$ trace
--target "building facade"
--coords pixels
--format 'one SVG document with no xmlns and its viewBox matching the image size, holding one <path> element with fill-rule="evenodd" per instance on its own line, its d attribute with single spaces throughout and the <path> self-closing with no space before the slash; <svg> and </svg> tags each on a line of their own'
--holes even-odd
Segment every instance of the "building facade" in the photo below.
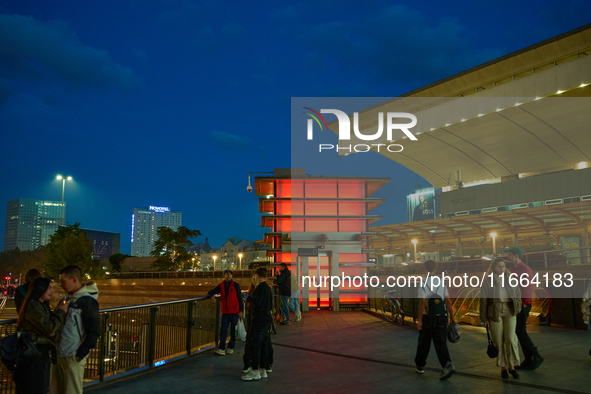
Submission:
<svg viewBox="0 0 591 394">
<path fill-rule="evenodd" d="M 5 230 L 4 250 L 6 251 L 14 249 L 18 247 L 21 251 L 28 250 L 34 250 L 41 246 L 45 245 L 49 242 L 49 238 L 59 228 L 62 211 L 62 203 L 58 201 L 41 200 L 20 198 L 7 201 L 7 206 Z M 65 211 L 65 201 L 63 208 Z"/>
<path fill-rule="evenodd" d="M 162 207 L 150 206 L 146 208 L 133 208 L 132 223 L 131 254 L 134 257 L 148 257 L 153 250 L 153 245 L 157 239 L 157 229 L 160 227 L 168 227 L 175 231 L 182 225 L 182 211 L 172 211 L 167 207 Z"/>
<path fill-rule="evenodd" d="M 91 241 L 93 246 L 93 259 L 97 260 L 104 259 L 108 259 L 112 255 L 120 252 L 120 234 L 116 233 L 96 230 L 82 229 Z"/>
</svg>

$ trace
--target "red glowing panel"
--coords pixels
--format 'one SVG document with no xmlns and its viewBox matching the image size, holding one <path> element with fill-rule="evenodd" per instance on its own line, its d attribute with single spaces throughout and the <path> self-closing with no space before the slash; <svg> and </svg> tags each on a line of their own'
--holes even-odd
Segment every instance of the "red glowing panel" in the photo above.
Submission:
<svg viewBox="0 0 591 394">
<path fill-rule="evenodd" d="M 366 204 L 363 202 L 339 202 L 339 215 L 346 216 L 353 216 L 366 215 Z"/>
<path fill-rule="evenodd" d="M 292 192 L 291 181 L 289 180 L 277 180 L 276 183 L 276 193 L 275 197 L 284 197 L 282 198 L 292 197 Z"/>
<path fill-rule="evenodd" d="M 339 232 L 365 232 L 367 227 L 365 219 L 341 219 L 339 222 Z"/>
<path fill-rule="evenodd" d="M 290 264 L 295 264 L 297 261 L 297 253 L 277 253 L 276 256 L 276 263 L 285 263 L 289 265 Z"/>
<path fill-rule="evenodd" d="M 367 261 L 366 254 L 362 253 L 339 253 L 339 264 L 350 263 L 366 263 Z M 354 269 L 361 270 L 357 272 L 365 272 L 365 267 L 341 267 L 341 270 L 350 270 Z"/>
<path fill-rule="evenodd" d="M 342 295 L 339 299 L 340 304 L 355 303 L 367 302 L 367 295 L 361 294 L 349 294 L 345 295 Z"/>
<path fill-rule="evenodd" d="M 274 231 L 281 232 L 304 232 L 304 223 L 303 219 L 278 218 L 277 221 L 277 227 Z"/>
<path fill-rule="evenodd" d="M 292 206 L 291 201 L 279 201 L 275 204 L 277 204 L 277 209 L 276 214 L 279 215 L 292 215 Z"/>
<path fill-rule="evenodd" d="M 338 219 L 306 219 L 305 232 L 338 232 Z M 294 229 L 293 231 L 298 231 Z"/>
<path fill-rule="evenodd" d="M 319 216 L 334 215 L 338 215 L 337 204 L 336 202 L 306 202 L 305 207 L 305 215 L 310 216 Z"/>
<path fill-rule="evenodd" d="M 336 181 L 324 180 L 326 181 L 307 181 L 305 184 L 305 198 L 337 198 L 337 185 Z"/>
<path fill-rule="evenodd" d="M 339 194 L 339 198 L 366 198 L 365 186 L 365 182 L 361 181 L 340 181 L 338 187 Z"/>
<path fill-rule="evenodd" d="M 304 202 L 302 201 L 291 201 L 292 211 L 292 215 L 304 215 Z"/>
</svg>

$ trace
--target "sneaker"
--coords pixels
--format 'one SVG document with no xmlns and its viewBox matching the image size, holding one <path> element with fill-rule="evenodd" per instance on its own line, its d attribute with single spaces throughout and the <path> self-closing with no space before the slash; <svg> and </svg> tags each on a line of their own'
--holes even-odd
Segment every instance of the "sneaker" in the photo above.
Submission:
<svg viewBox="0 0 591 394">
<path fill-rule="evenodd" d="M 259 372 L 261 378 L 266 378 L 268 377 L 267 373 L 265 369 L 260 369 Z"/>
<path fill-rule="evenodd" d="M 425 372 L 424 367 L 418 367 L 417 365 L 416 370 L 416 372 L 420 374 L 424 374 Z"/>
<path fill-rule="evenodd" d="M 225 353 L 228 354 L 233 354 L 234 350 L 231 348 L 227 348 L 229 349 L 226 349 Z"/>
<path fill-rule="evenodd" d="M 447 367 L 444 367 L 439 379 L 443 380 L 447 379 L 455 372 L 455 368 L 451 362 L 448 362 L 446 366 Z"/>
<path fill-rule="evenodd" d="M 258 370 L 256 371 L 252 370 L 247 373 L 247 374 L 242 376 L 242 380 L 250 381 L 253 380 L 260 380 L 261 378 L 261 376 Z"/>
<path fill-rule="evenodd" d="M 226 351 L 222 349 L 219 349 L 219 348 L 213 353 L 220 355 L 220 356 L 224 356 L 226 355 Z"/>
<path fill-rule="evenodd" d="M 245 373 L 247 373 L 251 371 L 253 369 L 250 367 L 244 366 L 243 370 L 240 372 Z"/>
<path fill-rule="evenodd" d="M 268 365 L 265 369 L 267 373 L 271 373 L 272 371 L 272 365 Z"/>
<path fill-rule="evenodd" d="M 524 361 L 518 366 L 515 366 L 515 369 L 530 369 L 532 365 L 532 360 L 530 359 L 528 359 Z"/>
<path fill-rule="evenodd" d="M 291 323 L 288 321 L 284 321 L 279 324 L 283 325 L 288 325 Z"/>
<path fill-rule="evenodd" d="M 293 320 L 294 322 L 298 322 L 301 321 L 302 318 L 301 315 L 300 316 L 296 316 Z"/>
</svg>

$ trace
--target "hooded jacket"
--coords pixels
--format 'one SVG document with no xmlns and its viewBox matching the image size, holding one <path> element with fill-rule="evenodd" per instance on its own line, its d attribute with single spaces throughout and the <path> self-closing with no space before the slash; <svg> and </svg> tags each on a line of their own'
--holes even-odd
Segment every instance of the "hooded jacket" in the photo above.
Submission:
<svg viewBox="0 0 591 394">
<path fill-rule="evenodd" d="M 98 289 L 95 282 L 91 281 L 82 286 L 78 291 L 73 294 L 67 296 L 68 311 L 65 318 L 64 325 L 57 347 L 58 352 L 58 357 L 70 357 L 75 356 L 81 359 L 87 356 L 90 350 L 95 347 L 99 334 L 99 306 L 97 301 L 98 295 Z"/>
</svg>

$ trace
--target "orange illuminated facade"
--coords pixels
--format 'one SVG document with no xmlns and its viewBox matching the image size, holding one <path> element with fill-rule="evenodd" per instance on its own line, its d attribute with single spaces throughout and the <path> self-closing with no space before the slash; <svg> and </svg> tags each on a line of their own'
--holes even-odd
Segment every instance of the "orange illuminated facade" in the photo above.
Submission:
<svg viewBox="0 0 591 394">
<path fill-rule="evenodd" d="M 323 279 L 328 276 L 363 276 L 374 263 L 368 263 L 368 254 L 374 251 L 367 248 L 368 226 L 382 217 L 368 213 L 386 200 L 369 197 L 387 182 L 388 178 L 308 176 L 303 169 L 275 169 L 273 176 L 255 178 L 254 191 L 259 198 L 259 209 L 262 214 L 261 225 L 271 230 L 265 234 L 264 242 L 272 247 L 268 252 L 275 263 L 286 263 L 299 278 L 307 278 L 302 285 L 302 306 L 304 311 L 311 309 L 328 308 L 339 310 L 341 305 L 367 303 L 367 288 L 356 283 L 341 285 L 331 290 L 331 282 Z"/>
</svg>

